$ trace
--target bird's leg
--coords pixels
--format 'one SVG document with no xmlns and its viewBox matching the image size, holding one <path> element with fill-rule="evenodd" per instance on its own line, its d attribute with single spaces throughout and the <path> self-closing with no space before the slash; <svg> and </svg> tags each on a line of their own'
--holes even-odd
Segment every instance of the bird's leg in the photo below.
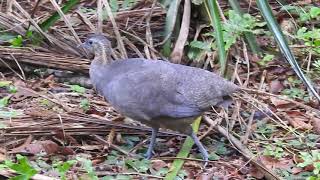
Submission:
<svg viewBox="0 0 320 180">
<path fill-rule="evenodd" d="M 150 140 L 150 141 L 147 152 L 145 155 L 145 156 L 147 159 L 151 159 L 152 155 L 152 152 L 155 144 L 156 138 L 159 128 L 155 127 L 157 128 L 153 127 L 152 130 L 152 134 Z"/>
<path fill-rule="evenodd" d="M 191 136 L 194 142 L 197 146 L 203 157 L 204 162 L 205 160 L 205 164 L 204 166 L 208 165 L 207 164 L 208 158 L 209 156 L 207 151 L 202 144 L 194 132 L 192 132 L 190 136 Z"/>
</svg>

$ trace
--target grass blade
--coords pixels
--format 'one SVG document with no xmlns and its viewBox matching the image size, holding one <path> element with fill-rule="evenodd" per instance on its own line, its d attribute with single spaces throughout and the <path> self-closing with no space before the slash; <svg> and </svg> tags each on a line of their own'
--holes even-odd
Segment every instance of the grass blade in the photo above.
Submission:
<svg viewBox="0 0 320 180">
<path fill-rule="evenodd" d="M 257 0 L 257 4 L 262 14 L 266 21 L 269 28 L 273 34 L 279 46 L 281 51 L 294 70 L 297 75 L 304 83 L 316 98 L 320 101 L 320 97 L 315 90 L 311 82 L 306 78 L 298 64 L 288 45 L 287 41 L 281 30 L 272 13 L 272 11 L 267 1 L 265 0 Z"/>
<path fill-rule="evenodd" d="M 42 30 L 47 31 L 55 22 L 59 20 L 61 16 L 60 16 L 58 12 L 55 12 L 55 13 L 42 23 L 39 25 Z M 70 0 L 65 3 L 65 4 L 61 9 L 62 12 L 65 13 L 75 6 L 77 4 L 81 1 L 77 0 Z"/>
<path fill-rule="evenodd" d="M 209 8 L 209 15 L 211 22 L 211 24 L 214 29 L 218 50 L 220 67 L 220 71 L 222 75 L 225 75 L 226 69 L 227 60 L 225 48 L 225 43 L 224 43 L 222 27 L 219 12 L 217 2 L 216 0 L 209 0 L 207 1 Z"/>
<path fill-rule="evenodd" d="M 176 159 L 172 164 L 171 168 L 170 168 L 169 172 L 164 179 L 167 180 L 172 180 L 176 177 L 183 165 L 184 161 L 185 160 L 180 159 Z M 188 136 L 185 141 L 182 147 L 177 156 L 179 158 L 187 158 L 193 145 L 194 145 L 194 142 L 191 137 Z M 199 132 L 198 131 L 201 120 L 201 117 L 198 117 L 192 126 L 195 133 Z"/>
</svg>

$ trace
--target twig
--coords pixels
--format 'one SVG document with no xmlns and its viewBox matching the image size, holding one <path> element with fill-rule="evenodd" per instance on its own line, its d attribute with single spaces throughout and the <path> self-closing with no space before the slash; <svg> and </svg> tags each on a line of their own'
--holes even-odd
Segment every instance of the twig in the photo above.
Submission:
<svg viewBox="0 0 320 180">
<path fill-rule="evenodd" d="M 70 22 L 66 16 L 64 14 L 59 6 L 55 0 L 50 0 L 51 3 L 54 7 L 58 13 L 63 19 L 68 28 L 69 29 L 76 40 L 79 45 L 81 42 L 81 41 L 76 32 L 72 26 Z"/>
<path fill-rule="evenodd" d="M 100 142 L 108 146 L 109 146 L 115 150 L 120 151 L 118 152 L 124 153 L 122 154 L 129 156 L 127 155 L 133 156 L 135 155 L 131 154 L 130 154 L 126 151 L 122 149 L 118 146 L 113 144 L 111 144 L 107 141 L 105 140 L 101 137 L 97 135 L 90 135 Z"/>
<path fill-rule="evenodd" d="M 126 59 L 128 58 L 127 53 L 125 49 L 125 47 L 123 43 L 123 41 L 120 34 L 119 29 L 116 23 L 112 13 L 111 9 L 109 5 L 108 0 L 102 0 L 103 3 L 106 9 L 108 15 L 113 26 L 114 32 L 116 36 L 119 47 L 121 53 L 121 57 L 122 59 Z"/>
<path fill-rule="evenodd" d="M 268 179 L 276 180 L 280 180 L 280 179 L 275 173 L 270 170 L 267 169 L 264 165 L 257 161 L 255 155 L 251 153 L 251 151 L 246 147 L 237 139 L 224 128 L 219 125 L 215 126 L 215 129 L 229 140 L 230 142 L 241 154 L 252 162 L 265 176 Z M 206 116 L 204 116 L 204 120 L 208 122 L 210 124 L 213 120 Z"/>
<path fill-rule="evenodd" d="M 182 63 L 181 62 L 181 59 L 183 55 L 183 51 L 189 34 L 190 18 L 191 14 L 191 4 L 190 0 L 184 0 L 184 10 L 179 35 L 174 48 L 170 56 L 172 62 L 178 64 Z"/>
</svg>

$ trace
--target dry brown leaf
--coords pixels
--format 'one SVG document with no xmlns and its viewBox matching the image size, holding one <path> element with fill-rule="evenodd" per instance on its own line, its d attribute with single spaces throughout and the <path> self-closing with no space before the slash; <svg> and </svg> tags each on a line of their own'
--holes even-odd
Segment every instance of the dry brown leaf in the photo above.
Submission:
<svg viewBox="0 0 320 180">
<path fill-rule="evenodd" d="M 282 91 L 284 87 L 282 83 L 278 80 L 277 79 L 272 81 L 271 81 L 269 85 L 270 87 L 269 92 L 272 93 L 277 94 Z"/>
<path fill-rule="evenodd" d="M 260 159 L 261 161 L 267 168 L 272 170 L 273 169 L 283 169 L 287 170 L 291 169 L 291 168 L 294 164 L 292 159 L 280 158 L 282 159 L 276 159 L 269 156 L 260 156 Z"/>
<path fill-rule="evenodd" d="M 320 134 L 320 119 L 315 117 L 314 117 L 310 120 L 312 121 L 313 129 L 317 134 Z"/>
<path fill-rule="evenodd" d="M 288 120 L 291 126 L 292 125 L 294 128 L 298 129 L 302 129 L 306 130 L 314 128 L 313 127 L 312 125 L 304 122 L 306 119 L 305 117 L 292 117 L 294 118 L 289 118 Z"/>
<path fill-rule="evenodd" d="M 283 108 L 293 103 L 290 102 L 276 97 L 271 97 L 270 99 L 273 105 L 274 105 L 278 108 Z"/>
<path fill-rule="evenodd" d="M 7 158 L 5 154 L 0 153 L 0 163 L 6 160 Z"/>
</svg>

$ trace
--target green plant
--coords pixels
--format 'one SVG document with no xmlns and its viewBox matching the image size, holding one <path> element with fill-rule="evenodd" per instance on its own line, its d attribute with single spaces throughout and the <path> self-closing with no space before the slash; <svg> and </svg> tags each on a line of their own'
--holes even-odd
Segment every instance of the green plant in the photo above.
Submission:
<svg viewBox="0 0 320 180">
<path fill-rule="evenodd" d="M 7 87 L 9 87 L 12 83 L 12 81 L 0 81 L 0 88 Z"/>
<path fill-rule="evenodd" d="M 18 154 L 16 155 L 17 161 L 17 163 L 13 163 L 13 162 L 9 160 L 5 160 L 4 164 L 0 164 L 0 169 L 3 168 L 8 168 L 15 171 L 16 173 L 20 174 L 20 175 L 10 178 L 10 180 L 27 180 L 29 179 L 37 173 L 37 172 L 30 164 L 26 157 L 22 156 Z"/>
<path fill-rule="evenodd" d="M 10 111 L 0 111 L 0 118 L 11 118 L 19 116 L 17 115 L 22 115 L 23 114 L 22 111 L 12 110 Z"/>
<path fill-rule="evenodd" d="M 129 159 L 125 161 L 125 164 L 129 167 L 133 169 L 138 172 L 144 173 L 148 172 L 147 171 L 150 167 L 150 160 L 145 159 L 139 160 L 133 159 Z"/>
<path fill-rule="evenodd" d="M 23 37 L 20 35 L 18 35 L 12 39 L 9 40 L 9 44 L 10 43 L 12 47 L 19 47 L 23 46 Z"/>
<path fill-rule="evenodd" d="M 66 180 L 66 174 L 69 169 L 78 161 L 74 160 L 68 160 L 68 161 L 61 163 L 63 162 L 60 162 L 53 164 L 53 168 L 54 166 L 55 168 L 58 172 L 60 176 L 60 177 L 62 180 Z"/>
<path fill-rule="evenodd" d="M 85 93 L 86 88 L 85 90 L 85 88 L 78 85 L 70 85 L 70 90 L 74 92 L 80 93 L 81 94 Z"/>
<path fill-rule="evenodd" d="M 266 66 L 267 64 L 267 63 L 271 62 L 274 58 L 274 55 L 268 54 L 266 54 L 261 61 L 257 62 L 258 64 L 262 66 Z"/>
<path fill-rule="evenodd" d="M 244 32 L 251 32 L 254 34 L 258 34 L 264 31 L 258 27 L 264 27 L 266 24 L 265 22 L 259 23 L 257 19 L 249 14 L 243 14 L 242 16 L 237 13 L 233 10 L 229 10 L 228 13 L 228 21 L 225 21 L 227 22 L 223 24 L 223 35 L 225 43 L 225 49 L 228 50 L 236 41 L 239 37 L 243 35 Z"/>
<path fill-rule="evenodd" d="M 93 166 L 92 165 L 92 161 L 84 158 L 79 157 L 75 158 L 80 162 L 81 162 L 82 166 L 86 171 L 90 179 L 94 180 L 98 180 L 98 176 L 97 176 Z"/>
<path fill-rule="evenodd" d="M 298 29 L 296 37 L 297 38 L 304 41 L 304 44 L 309 47 L 305 50 L 309 51 L 313 52 L 317 54 L 320 54 L 320 30 L 319 28 L 315 28 L 311 30 L 305 27 L 301 27 L 303 28 Z"/>
<path fill-rule="evenodd" d="M 264 152 L 263 154 L 267 156 L 271 156 L 278 159 L 284 157 L 286 153 L 285 152 L 283 148 L 284 145 L 282 141 L 277 141 L 273 144 L 269 144 L 265 146 Z"/>
<path fill-rule="evenodd" d="M 307 179 L 314 180 L 319 179 L 320 177 L 320 151 L 318 150 L 311 150 L 311 153 L 305 152 L 300 152 L 300 157 L 303 161 L 303 162 L 296 165 L 299 167 L 304 167 L 312 165 L 314 167 L 313 174 L 314 176 L 307 177 L 309 178 Z"/>
<path fill-rule="evenodd" d="M 318 59 L 314 61 L 313 65 L 315 69 L 319 74 L 320 72 L 320 59 Z"/>
<path fill-rule="evenodd" d="M 85 112 L 89 110 L 90 108 L 90 103 L 88 99 L 82 99 L 80 102 L 80 108 L 84 110 Z"/>
<path fill-rule="evenodd" d="M 4 97 L 0 99 L 0 108 L 2 108 L 8 105 L 9 101 L 9 96 L 5 97 Z"/>
</svg>

